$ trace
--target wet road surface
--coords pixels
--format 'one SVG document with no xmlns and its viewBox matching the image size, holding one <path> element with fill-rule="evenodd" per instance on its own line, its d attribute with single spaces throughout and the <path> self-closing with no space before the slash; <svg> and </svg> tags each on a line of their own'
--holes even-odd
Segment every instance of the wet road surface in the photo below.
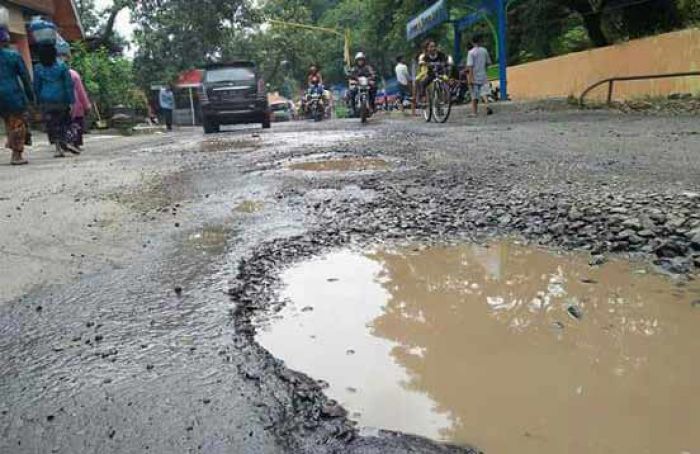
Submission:
<svg viewBox="0 0 700 454">
<path fill-rule="evenodd" d="M 695 118 L 637 118 L 604 113 L 563 113 L 523 112 L 472 123 L 459 119 L 443 127 L 400 118 L 375 118 L 367 128 L 350 121 L 277 125 L 270 132 L 242 129 L 205 137 L 197 130 L 182 130 L 171 136 L 132 138 L 96 143 L 82 157 L 56 161 L 39 152 L 25 169 L 3 167 L 3 195 L 0 201 L 3 294 L 0 310 L 0 452 L 29 452 L 469 452 L 469 447 L 452 447 L 387 431 L 359 432 L 342 407 L 324 395 L 324 384 L 291 370 L 256 343 L 253 320 L 272 316 L 284 305 L 280 295 L 279 271 L 292 263 L 348 245 L 389 244 L 407 239 L 426 243 L 507 234 L 565 249 L 586 249 L 596 257 L 610 253 L 655 263 L 676 275 L 691 273 L 698 261 L 693 237 L 698 226 L 699 159 L 692 135 L 678 133 L 697 130 Z M 389 166 L 318 172 L 290 170 L 289 166 L 327 159 L 384 160 Z M 458 440 L 477 443 L 482 437 L 465 435 Z M 555 232 L 545 226 L 560 223 Z"/>
</svg>

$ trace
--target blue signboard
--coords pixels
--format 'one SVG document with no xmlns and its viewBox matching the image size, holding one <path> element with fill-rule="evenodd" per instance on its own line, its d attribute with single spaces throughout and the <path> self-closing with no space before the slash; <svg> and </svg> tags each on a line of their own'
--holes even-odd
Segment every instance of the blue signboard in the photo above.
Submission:
<svg viewBox="0 0 700 454">
<path fill-rule="evenodd" d="M 445 0 L 440 0 L 418 15 L 413 18 L 407 23 L 406 30 L 407 39 L 411 40 L 425 33 L 439 25 L 449 20 L 449 14 Z"/>
<path fill-rule="evenodd" d="M 455 22 L 455 26 L 459 31 L 463 31 L 484 19 L 484 15 L 485 16 L 489 14 L 489 10 L 483 6 L 482 8 L 462 18 Z"/>
</svg>

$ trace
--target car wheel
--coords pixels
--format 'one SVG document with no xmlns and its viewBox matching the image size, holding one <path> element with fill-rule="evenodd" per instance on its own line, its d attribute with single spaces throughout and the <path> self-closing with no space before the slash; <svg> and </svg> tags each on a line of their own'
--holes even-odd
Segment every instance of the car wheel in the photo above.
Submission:
<svg viewBox="0 0 700 454">
<path fill-rule="evenodd" d="M 205 134 L 218 133 L 220 130 L 220 126 L 217 124 L 211 122 L 210 120 L 204 119 L 203 122 L 203 127 Z"/>
<path fill-rule="evenodd" d="M 265 129 L 269 129 L 271 126 L 271 122 L 270 115 L 265 115 L 262 122 L 262 128 Z"/>
</svg>

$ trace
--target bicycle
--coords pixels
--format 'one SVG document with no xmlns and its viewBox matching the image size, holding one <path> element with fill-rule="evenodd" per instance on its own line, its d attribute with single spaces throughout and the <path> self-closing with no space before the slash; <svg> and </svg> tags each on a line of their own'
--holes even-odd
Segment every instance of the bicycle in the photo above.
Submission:
<svg viewBox="0 0 700 454">
<path fill-rule="evenodd" d="M 449 82 L 449 78 L 446 73 L 446 66 L 442 63 L 427 63 L 433 70 L 433 77 L 426 88 L 426 92 L 427 102 L 423 109 L 423 116 L 426 122 L 433 120 L 440 123 L 445 123 L 450 116 L 452 104 L 452 97 Z"/>
</svg>

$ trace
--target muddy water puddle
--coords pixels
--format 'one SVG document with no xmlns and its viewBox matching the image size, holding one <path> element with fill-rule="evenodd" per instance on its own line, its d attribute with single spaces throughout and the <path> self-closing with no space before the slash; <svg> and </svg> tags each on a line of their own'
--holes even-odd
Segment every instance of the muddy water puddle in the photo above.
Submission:
<svg viewBox="0 0 700 454">
<path fill-rule="evenodd" d="M 388 162 L 382 159 L 374 158 L 345 158 L 341 159 L 332 159 L 297 163 L 289 165 L 289 169 L 298 170 L 322 172 L 327 171 L 361 171 L 384 170 L 389 167 Z"/>
<path fill-rule="evenodd" d="M 258 200 L 244 200 L 237 205 L 234 209 L 235 212 L 245 214 L 253 214 L 262 211 L 265 206 L 265 202 Z"/>
<path fill-rule="evenodd" d="M 218 255 L 226 252 L 227 243 L 233 232 L 230 228 L 217 225 L 208 225 L 189 234 L 184 245 L 187 251 L 198 253 L 205 255 Z"/>
<path fill-rule="evenodd" d="M 700 350 L 700 309 L 691 303 L 700 298 L 700 286 L 696 281 L 683 286 L 626 262 L 610 262 L 598 268 L 589 268 L 586 256 L 562 255 L 505 242 L 486 247 L 471 245 L 380 250 L 364 253 L 341 251 L 303 263 L 283 273 L 284 295 L 290 302 L 273 321 L 262 323 L 257 339 L 292 368 L 329 383 L 328 395 L 342 403 L 361 427 L 395 429 L 448 441 L 475 444 L 488 453 L 700 453 L 700 368 L 697 361 Z"/>
</svg>

